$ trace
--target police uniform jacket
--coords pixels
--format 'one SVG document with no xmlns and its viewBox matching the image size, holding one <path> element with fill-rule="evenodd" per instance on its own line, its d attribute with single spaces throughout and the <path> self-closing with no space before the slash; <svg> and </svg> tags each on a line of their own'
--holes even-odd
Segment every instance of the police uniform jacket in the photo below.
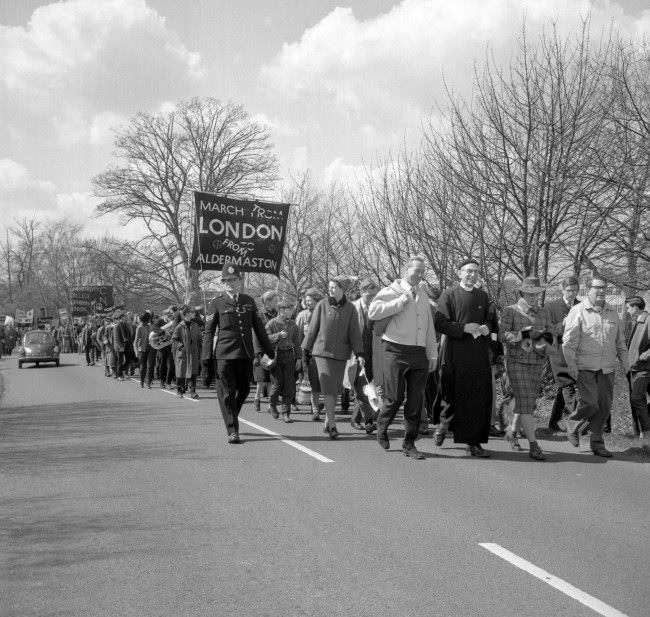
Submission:
<svg viewBox="0 0 650 617">
<path fill-rule="evenodd" d="M 225 292 L 218 295 L 210 302 L 207 313 L 202 349 L 202 359 L 206 360 L 212 357 L 218 360 L 229 359 L 253 359 L 254 355 L 260 353 L 265 353 L 270 357 L 274 357 L 274 352 L 256 306 L 254 299 L 247 294 L 239 293 L 235 301 Z M 217 340 L 213 350 L 213 340 L 216 332 Z M 254 330 L 256 338 L 254 343 L 252 334 Z"/>
</svg>

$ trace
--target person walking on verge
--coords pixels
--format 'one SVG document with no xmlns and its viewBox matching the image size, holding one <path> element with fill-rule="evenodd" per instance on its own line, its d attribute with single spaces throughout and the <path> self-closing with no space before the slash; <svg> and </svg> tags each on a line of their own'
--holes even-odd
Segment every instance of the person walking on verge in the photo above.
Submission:
<svg viewBox="0 0 650 617">
<path fill-rule="evenodd" d="M 628 346 L 628 352 L 629 372 L 627 376 L 629 387 L 633 429 L 636 436 L 641 438 L 650 435 L 650 408 L 647 402 L 647 394 L 650 383 L 650 316 L 645 310 L 645 301 L 639 296 L 634 296 L 626 299 L 626 307 L 633 324 Z"/>
<path fill-rule="evenodd" d="M 280 300 L 277 306 L 279 314 L 266 323 L 266 329 L 269 339 L 276 349 L 276 363 L 270 370 L 271 388 L 269 399 L 269 412 L 277 420 L 280 416 L 277 407 L 280 397 L 282 406 L 282 418 L 285 423 L 293 422 L 290 416 L 292 402 L 295 395 L 295 365 L 296 355 L 301 348 L 302 339 L 297 326 L 291 317 L 294 310 L 294 304 L 287 300 Z"/>
<path fill-rule="evenodd" d="M 530 456 L 533 460 L 543 461 L 545 457 L 537 442 L 535 434 L 534 413 L 539 392 L 546 359 L 546 347 L 553 342 L 552 325 L 546 312 L 539 307 L 539 297 L 547 286 L 541 285 L 538 277 L 529 277 L 524 279 L 518 289 L 520 297 L 517 303 L 504 309 L 500 322 L 499 337 L 506 347 L 506 369 L 515 398 L 515 410 L 511 424 L 506 431 L 505 437 L 515 450 L 521 450 L 517 437 L 520 424 L 529 442 Z"/>
<path fill-rule="evenodd" d="M 485 291 L 475 287 L 481 271 L 477 259 L 467 258 L 459 264 L 459 284 L 442 292 L 435 318 L 436 331 L 446 336 L 441 343 L 440 387 L 436 404 L 440 410 L 440 423 L 434 432 L 434 440 L 437 446 L 443 445 L 447 430 L 453 430 L 454 443 L 465 443 L 471 456 L 486 458 L 491 455 L 480 445 L 488 442 L 492 405 L 492 372 L 489 353 L 492 333 L 498 334 L 498 324 L 496 313 L 491 307 L 491 300 Z"/>
<path fill-rule="evenodd" d="M 576 401 L 576 393 L 575 382 L 567 378 L 566 369 L 566 363 L 562 350 L 562 340 L 566 318 L 571 308 L 578 303 L 577 296 L 579 289 L 579 280 L 574 276 L 568 276 L 561 281 L 562 297 L 544 304 L 544 308 L 553 326 L 553 334 L 557 337 L 558 345 L 549 351 L 549 359 L 557 387 L 557 391 L 549 421 L 548 428 L 555 431 L 564 431 L 559 423 L 563 416 L 571 413 L 575 407 Z"/>
<path fill-rule="evenodd" d="M 580 395 L 577 407 L 567 418 L 567 439 L 575 447 L 579 447 L 579 432 L 583 424 L 588 423 L 591 450 L 595 455 L 608 458 L 612 457 L 611 452 L 605 448 L 603 437 L 604 425 L 611 412 L 617 357 L 626 373 L 628 372 L 628 352 L 625 343 L 622 323 L 616 310 L 606 303 L 607 282 L 601 276 L 595 276 L 587 281 L 588 296 L 583 301 L 573 307 L 568 314 L 563 339 L 563 350 L 567 365 L 569 375 L 577 381 L 577 387 Z"/>
<path fill-rule="evenodd" d="M 389 450 L 388 428 L 393 421 L 406 396 L 404 408 L 404 435 L 402 450 L 405 456 L 420 460 L 426 458 L 415 446 L 420 426 L 424 392 L 429 372 L 435 370 L 437 359 L 437 348 L 434 322 L 427 293 L 419 287 L 425 272 L 425 259 L 420 256 L 411 256 L 405 264 L 402 278 L 394 281 L 391 285 L 380 290 L 371 303 L 368 310 L 369 318 L 377 322 L 374 327 L 382 331 L 383 357 L 384 362 L 383 403 L 377 418 L 377 441 L 382 448 Z"/>
<path fill-rule="evenodd" d="M 249 295 L 242 293 L 242 276 L 238 265 L 230 261 L 225 261 L 222 268 L 221 281 L 225 289 L 210 302 L 206 316 L 201 359 L 209 362 L 213 357 L 216 363 L 215 370 L 217 397 L 228 435 L 228 443 L 241 444 L 238 415 L 250 391 L 253 374 L 253 360 L 258 364 L 264 351 L 271 359 L 276 356 L 258 312 L 254 299 Z M 258 347 L 254 347 L 252 332 L 255 332 Z M 217 339 L 213 349 L 213 341 L 216 331 Z"/>
<path fill-rule="evenodd" d="M 320 301 L 314 310 L 310 324 L 302 345 L 305 366 L 309 366 L 312 356 L 315 360 L 322 394 L 323 392 L 326 417 L 324 432 L 329 434 L 330 439 L 336 439 L 339 435 L 336 425 L 335 409 L 337 398 L 342 390 L 344 373 L 348 359 L 354 353 L 360 366 L 364 366 L 363 346 L 356 309 L 345 295 L 350 280 L 342 275 L 330 278 L 328 285 L 328 297 Z"/>
<path fill-rule="evenodd" d="M 195 311 L 193 307 L 182 305 L 179 309 L 181 319 L 180 323 L 176 326 L 172 335 L 172 350 L 174 357 L 177 388 L 177 395 L 181 397 L 187 392 L 189 386 L 192 400 L 200 398 L 196 392 L 196 381 L 201 365 L 200 361 L 202 337 L 201 330 L 195 321 Z"/>
</svg>

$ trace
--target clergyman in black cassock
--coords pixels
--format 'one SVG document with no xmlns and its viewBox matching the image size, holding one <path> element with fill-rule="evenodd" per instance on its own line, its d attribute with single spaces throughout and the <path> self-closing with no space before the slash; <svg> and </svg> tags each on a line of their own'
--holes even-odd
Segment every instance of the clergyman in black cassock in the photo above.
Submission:
<svg viewBox="0 0 650 617">
<path fill-rule="evenodd" d="M 488 442 L 492 403 L 492 383 L 489 350 L 492 333 L 498 332 L 498 322 L 490 300 L 486 292 L 474 286 L 478 278 L 478 266 L 474 260 L 468 260 L 460 265 L 461 283 L 443 292 L 439 300 L 435 320 L 436 331 L 444 337 L 441 343 L 440 358 L 440 386 L 437 403 L 440 407 L 440 425 L 434 434 L 435 443 L 441 445 L 447 430 L 453 431 L 454 442 L 467 444 L 473 456 L 488 456 L 480 445 Z"/>
</svg>

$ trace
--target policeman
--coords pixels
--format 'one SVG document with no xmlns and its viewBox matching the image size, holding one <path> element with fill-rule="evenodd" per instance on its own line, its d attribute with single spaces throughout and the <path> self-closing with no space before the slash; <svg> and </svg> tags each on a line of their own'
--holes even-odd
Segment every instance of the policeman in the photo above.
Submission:
<svg viewBox="0 0 650 617">
<path fill-rule="evenodd" d="M 229 443 L 240 443 L 238 415 L 249 393 L 253 374 L 253 360 L 258 361 L 264 351 L 272 359 L 274 351 L 258 313 L 255 302 L 251 296 L 241 293 L 242 279 L 240 269 L 234 262 L 224 261 L 221 278 L 225 291 L 217 295 L 210 303 L 207 314 L 202 347 L 202 360 L 209 363 L 212 357 L 215 361 L 216 389 L 220 407 L 228 434 Z M 213 350 L 213 340 L 216 331 L 217 339 Z M 254 329 L 256 336 L 256 340 L 254 345 L 252 333 Z"/>
</svg>

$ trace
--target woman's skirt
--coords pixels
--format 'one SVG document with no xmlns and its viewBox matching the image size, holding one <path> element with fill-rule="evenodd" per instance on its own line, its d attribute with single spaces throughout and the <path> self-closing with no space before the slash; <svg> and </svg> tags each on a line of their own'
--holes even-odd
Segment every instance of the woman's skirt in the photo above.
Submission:
<svg viewBox="0 0 650 617">
<path fill-rule="evenodd" d="M 537 399 L 540 391 L 540 387 L 544 368 L 545 359 L 541 357 L 540 361 L 534 364 L 525 364 L 514 362 L 507 362 L 506 365 L 507 372 L 513 392 L 515 400 L 515 406 L 514 413 L 525 415 L 530 415 L 534 413 Z"/>
<path fill-rule="evenodd" d="M 320 384 L 320 392 L 325 395 L 331 395 L 336 396 L 340 394 L 342 390 L 343 378 L 346 365 L 346 360 L 337 360 L 330 358 L 315 356 L 315 360 Z"/>
</svg>

